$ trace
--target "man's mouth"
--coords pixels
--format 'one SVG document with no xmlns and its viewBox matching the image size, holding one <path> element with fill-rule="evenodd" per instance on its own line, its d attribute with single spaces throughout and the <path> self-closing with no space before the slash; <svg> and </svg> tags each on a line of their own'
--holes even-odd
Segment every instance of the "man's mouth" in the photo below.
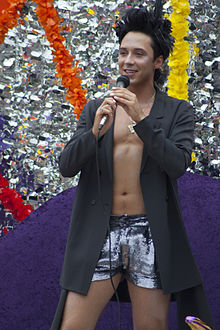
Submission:
<svg viewBox="0 0 220 330">
<path fill-rule="evenodd" d="M 138 71 L 129 69 L 124 69 L 124 72 L 128 75 L 132 75 L 136 73 Z"/>
</svg>

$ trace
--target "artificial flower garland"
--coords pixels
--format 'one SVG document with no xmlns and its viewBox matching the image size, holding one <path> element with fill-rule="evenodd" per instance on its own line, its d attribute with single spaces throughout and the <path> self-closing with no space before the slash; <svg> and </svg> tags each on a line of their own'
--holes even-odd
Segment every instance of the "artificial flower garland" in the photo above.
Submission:
<svg viewBox="0 0 220 330">
<path fill-rule="evenodd" d="M 17 21 L 21 14 L 22 9 L 26 1 L 27 0 L 8 0 L 9 6 L 7 9 L 2 10 L 1 14 L 0 15 L 0 44 L 4 42 L 5 37 L 9 30 L 13 28 L 17 25 Z"/>
<path fill-rule="evenodd" d="M 52 0 L 43 0 L 41 1 L 35 1 L 38 5 L 36 12 L 39 18 L 40 23 L 44 27 L 46 36 L 51 46 L 55 50 L 52 52 L 54 56 L 53 61 L 57 63 L 56 68 L 57 72 L 56 77 L 61 77 L 63 86 L 68 89 L 66 97 L 74 107 L 74 111 L 77 119 L 78 119 L 86 101 L 85 95 L 87 91 L 82 89 L 81 84 L 82 80 L 77 75 L 83 70 L 78 67 L 78 60 L 73 68 L 72 63 L 74 57 L 70 55 L 68 50 L 66 50 L 63 44 L 65 38 L 60 35 L 61 30 L 59 27 L 60 19 L 57 12 L 52 4 Z M 14 190 L 8 188 L 9 182 L 0 175 L 0 201 L 2 205 L 6 210 L 11 212 L 15 219 L 20 221 L 33 211 L 33 207 L 30 205 L 24 205 L 20 194 Z M 0 42 L 2 44 L 8 31 L 16 26 L 26 0 L 8 0 L 9 4 L 9 8 L 7 10 L 3 10 L 0 16 Z M 3 232 L 7 235 L 7 228 L 3 228 Z"/>
<path fill-rule="evenodd" d="M 17 221 L 21 221 L 25 219 L 33 210 L 34 212 L 33 206 L 29 204 L 24 204 L 23 200 L 21 196 L 16 190 L 12 189 L 9 188 L 9 183 L 0 173 L 0 200 L 2 205 L 5 209 L 5 210 L 10 212 Z"/>
<path fill-rule="evenodd" d="M 81 87 L 82 79 L 77 76 L 82 70 L 82 68 L 78 67 L 78 61 L 76 61 L 75 66 L 72 66 L 72 62 L 74 58 L 65 47 L 63 43 L 65 39 L 61 34 L 61 30 L 59 24 L 61 21 L 56 10 L 52 4 L 53 0 L 34 0 L 38 5 L 35 11 L 39 18 L 39 20 L 45 31 L 45 34 L 51 46 L 54 50 L 52 52 L 54 56 L 53 61 L 57 63 L 56 68 L 56 77 L 62 78 L 61 79 L 63 86 L 67 88 L 67 94 L 65 98 L 74 106 L 74 113 L 76 114 L 76 118 L 78 119 L 84 106 L 87 102 L 85 96 L 87 91 Z M 0 19 L 0 43 L 2 43 L 8 31 L 17 25 L 17 19 L 20 17 L 22 8 L 27 0 L 9 0 L 9 7 L 7 10 L 3 10 Z"/>
<path fill-rule="evenodd" d="M 183 1 L 175 0 L 171 0 L 173 11 L 170 17 L 171 22 L 172 26 L 172 34 L 175 38 L 175 42 L 173 51 L 169 58 L 169 67 L 171 68 L 170 73 L 168 79 L 168 95 L 179 99 L 183 99 L 188 100 L 188 77 L 187 70 L 190 57 L 190 48 L 188 42 L 184 39 L 188 34 L 189 28 L 187 18 L 190 12 L 189 0 L 181 0 Z"/>
<path fill-rule="evenodd" d="M 70 103 L 74 105 L 74 111 L 78 120 L 83 107 L 87 102 L 85 96 L 87 91 L 81 87 L 82 79 L 77 76 L 82 70 L 82 68 L 78 67 L 78 60 L 73 68 L 72 66 L 72 61 L 74 57 L 70 55 L 69 51 L 63 46 L 64 37 L 60 35 L 61 30 L 59 24 L 61 20 L 58 16 L 58 14 L 52 3 L 54 0 L 34 0 L 38 5 L 35 11 L 39 18 L 40 23 L 44 28 L 46 37 L 50 43 L 50 45 L 54 50 L 52 52 L 54 56 L 53 61 L 57 63 L 56 68 L 57 73 L 56 76 L 62 79 L 62 85 L 68 89 L 67 94 L 65 98 L 70 101 Z"/>
</svg>

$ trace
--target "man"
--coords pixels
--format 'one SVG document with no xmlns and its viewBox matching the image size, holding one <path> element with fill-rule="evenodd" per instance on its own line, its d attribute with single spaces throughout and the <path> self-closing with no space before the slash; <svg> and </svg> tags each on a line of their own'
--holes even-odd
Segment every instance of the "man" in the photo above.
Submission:
<svg viewBox="0 0 220 330">
<path fill-rule="evenodd" d="M 171 98 L 159 91 L 156 85 L 161 67 L 173 47 L 173 40 L 170 34 L 171 29 L 169 21 L 161 17 L 161 12 L 148 12 L 145 8 L 137 9 L 131 8 L 117 27 L 120 45 L 118 62 L 120 74 L 129 77 L 130 81 L 128 88 L 113 88 L 109 96 L 103 100 L 95 100 L 88 103 L 81 114 L 76 132 L 64 149 L 60 158 L 60 170 L 63 176 L 71 177 L 82 171 L 76 193 L 61 280 L 62 292 L 52 329 L 70 330 L 77 329 L 87 330 L 94 329 L 100 314 L 114 293 L 113 285 L 117 288 L 123 275 L 126 281 L 132 305 L 134 330 L 145 329 L 163 330 L 167 329 L 169 305 L 171 298 L 176 298 L 179 306 L 179 329 L 187 329 L 184 319 L 189 313 L 211 323 L 211 319 L 201 284 L 201 279 L 190 250 L 180 215 L 176 179 L 183 174 L 190 163 L 193 138 L 193 110 L 187 102 Z M 103 115 L 107 115 L 107 121 L 99 133 L 99 126 Z M 202 306 L 198 306 L 193 301 L 199 297 Z M 101 197 L 99 186 L 99 179 L 101 187 Z"/>
</svg>

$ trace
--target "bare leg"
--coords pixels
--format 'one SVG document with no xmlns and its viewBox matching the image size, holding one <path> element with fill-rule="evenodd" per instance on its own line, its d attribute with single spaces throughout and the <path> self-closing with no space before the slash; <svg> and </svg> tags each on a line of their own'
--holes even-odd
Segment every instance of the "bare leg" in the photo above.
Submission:
<svg viewBox="0 0 220 330">
<path fill-rule="evenodd" d="M 99 317 L 102 312 L 104 308 L 111 298 L 114 292 L 110 279 L 106 280 L 92 282 L 87 296 L 82 295 L 71 291 L 68 292 L 64 309 L 62 324 L 60 330 L 90 330 L 94 329 Z M 113 281 L 116 289 L 121 279 L 121 274 L 119 273 L 113 277 Z"/>
<path fill-rule="evenodd" d="M 168 326 L 168 314 L 170 302 L 170 294 L 166 295 L 163 294 L 162 290 L 158 289 L 150 289 L 139 287 L 128 281 L 128 287 L 131 300 L 132 304 L 132 312 L 133 316 L 134 330 L 167 330 Z"/>
</svg>

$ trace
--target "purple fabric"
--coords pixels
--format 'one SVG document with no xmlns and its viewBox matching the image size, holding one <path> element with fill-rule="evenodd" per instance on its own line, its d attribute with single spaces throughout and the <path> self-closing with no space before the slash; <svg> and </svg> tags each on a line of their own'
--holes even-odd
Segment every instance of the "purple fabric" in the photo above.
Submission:
<svg viewBox="0 0 220 330">
<path fill-rule="evenodd" d="M 75 189 L 73 188 L 63 192 L 47 202 L 35 211 L 5 237 L 0 240 L 0 328 L 6 330 L 35 330 L 39 329 L 44 330 L 49 329 L 57 306 L 60 291 L 59 279 L 65 247 Z M 219 181 L 213 178 L 187 173 L 179 181 L 179 189 L 184 220 L 194 255 L 201 272 L 204 281 L 204 285 L 216 325 L 220 330 L 220 315 L 219 311 L 220 301 L 219 275 L 220 271 L 220 262 L 219 253 L 220 249 L 219 230 Z M 104 311 L 95 330 L 108 330 L 117 328 L 117 303 L 111 301 Z M 121 330 L 132 330 L 131 307 L 129 303 L 121 303 Z M 169 330 L 176 330 L 175 304 L 172 302 L 169 321 Z"/>
</svg>

